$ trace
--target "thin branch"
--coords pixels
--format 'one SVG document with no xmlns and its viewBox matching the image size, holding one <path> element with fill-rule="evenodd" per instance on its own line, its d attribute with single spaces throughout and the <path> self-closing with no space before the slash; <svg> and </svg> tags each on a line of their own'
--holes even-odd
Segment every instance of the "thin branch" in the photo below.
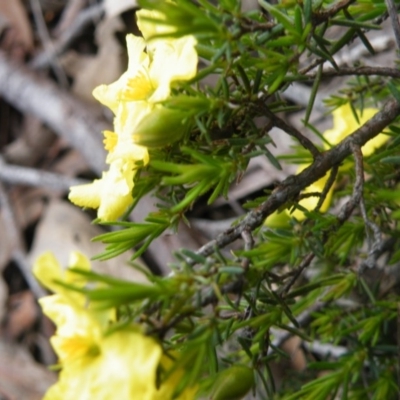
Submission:
<svg viewBox="0 0 400 400">
<path fill-rule="evenodd" d="M 319 211 L 319 210 L 322 206 L 323 202 L 324 202 L 326 197 L 331 189 L 335 181 L 338 171 L 338 165 L 334 165 L 330 173 L 330 175 L 325 185 L 320 197 L 317 205 L 314 211 Z"/>
<path fill-rule="evenodd" d="M 241 235 L 244 242 L 244 250 L 247 251 L 251 250 L 253 248 L 254 244 L 254 239 L 250 230 L 244 230 Z M 246 271 L 248 269 L 249 265 L 250 262 L 248 258 L 243 258 L 242 263 L 241 262 L 243 269 Z"/>
<path fill-rule="evenodd" d="M 388 14 L 390 17 L 391 22 L 395 38 L 396 43 L 399 50 L 400 50 L 400 26 L 398 18 L 396 6 L 393 1 L 394 0 L 385 0 L 388 12 Z"/>
<path fill-rule="evenodd" d="M 46 52 L 53 48 L 53 46 L 43 15 L 42 9 L 39 0 L 30 0 L 33 15 L 40 39 L 44 48 Z M 57 79 L 63 88 L 68 86 L 68 81 L 64 71 L 59 64 L 57 60 L 52 59 L 50 63 L 55 74 Z"/>
<path fill-rule="evenodd" d="M 357 0 L 341 0 L 334 4 L 330 7 L 324 10 L 316 12 L 312 15 L 312 20 L 314 25 L 317 25 L 329 20 L 342 10 L 347 8 L 350 5 L 356 1 Z"/>
<path fill-rule="evenodd" d="M 313 143 L 299 131 L 294 127 L 288 124 L 273 113 L 266 107 L 264 108 L 266 115 L 270 118 L 273 125 L 281 129 L 288 134 L 298 140 L 301 145 L 311 153 L 314 159 L 320 156 L 321 153 Z"/>
<path fill-rule="evenodd" d="M 304 269 L 310 265 L 316 254 L 312 253 L 307 254 L 305 257 L 298 267 L 296 268 L 295 272 L 289 281 L 283 285 L 278 289 L 278 292 L 281 296 L 281 294 L 285 295 L 288 293 L 290 289 L 296 281 L 300 276 Z"/>
<path fill-rule="evenodd" d="M 367 215 L 365 204 L 363 196 L 364 173 L 363 166 L 363 157 L 362 152 L 360 146 L 353 145 L 353 153 L 355 158 L 356 176 L 356 183 L 358 182 L 359 189 L 359 193 L 357 195 L 361 213 L 362 217 L 367 228 L 371 229 L 373 233 L 373 237 L 372 241 L 369 237 L 368 229 L 367 233 L 369 245 L 369 254 L 367 259 L 361 264 L 360 269 L 361 273 L 365 267 L 372 268 L 374 267 L 377 259 L 381 253 L 381 249 L 383 245 L 382 234 L 379 227 L 374 223 L 370 221 Z"/>
<path fill-rule="evenodd" d="M 102 4 L 96 4 L 82 11 L 68 29 L 63 34 L 59 39 L 54 42 L 51 47 L 45 48 L 43 52 L 39 53 L 29 64 L 32 68 L 37 69 L 45 68 L 54 61 L 54 59 L 65 51 L 76 37 L 80 34 L 87 25 L 100 19 L 104 13 L 104 5 Z"/>
<path fill-rule="evenodd" d="M 297 199 L 298 202 L 304 199 L 310 198 L 312 197 L 316 197 L 321 198 L 322 194 L 322 192 L 308 192 L 306 193 L 300 194 Z"/>
<path fill-rule="evenodd" d="M 339 223 L 342 223 L 348 219 L 356 206 L 358 205 L 362 197 L 362 193 L 364 180 L 362 166 L 362 160 L 360 166 L 357 153 L 357 149 L 360 149 L 360 146 L 356 145 L 355 143 L 351 142 L 350 147 L 355 155 L 356 179 L 353 188 L 353 192 L 351 197 L 349 201 L 345 204 L 341 210 L 338 215 L 338 219 Z"/>
<path fill-rule="evenodd" d="M 317 302 L 311 306 L 305 311 L 297 318 L 298 327 L 295 327 L 291 322 L 288 327 L 297 328 L 295 329 L 307 327 L 311 323 L 312 319 L 312 314 L 320 310 L 326 306 L 327 302 Z M 277 337 L 272 341 L 272 345 L 268 349 L 268 355 L 272 354 L 275 350 L 273 349 L 279 347 L 293 335 L 293 333 L 289 331 L 284 331 L 282 332 L 271 328 L 271 332 Z"/>
<path fill-rule="evenodd" d="M 216 303 L 219 299 L 213 289 L 208 295 L 204 297 L 198 305 L 183 312 L 178 313 L 166 323 L 164 322 L 159 323 L 155 328 L 149 331 L 150 334 L 157 333 L 158 337 L 162 338 L 169 330 L 175 326 L 181 321 L 194 313 L 194 311 L 200 307 L 205 307 L 211 304 Z M 225 285 L 220 288 L 220 294 L 240 294 L 243 288 L 243 284 L 242 280 L 236 280 L 238 281 L 231 282 Z M 154 307 L 151 309 L 155 310 L 158 308 Z"/>
<path fill-rule="evenodd" d="M 383 76 L 387 77 L 400 78 L 400 70 L 394 68 L 382 67 L 363 66 L 359 67 L 341 67 L 337 70 L 332 68 L 326 69 L 322 71 L 322 77 L 349 76 Z M 315 79 L 317 73 L 311 73 L 304 76 L 304 78 L 311 81 Z"/>
</svg>

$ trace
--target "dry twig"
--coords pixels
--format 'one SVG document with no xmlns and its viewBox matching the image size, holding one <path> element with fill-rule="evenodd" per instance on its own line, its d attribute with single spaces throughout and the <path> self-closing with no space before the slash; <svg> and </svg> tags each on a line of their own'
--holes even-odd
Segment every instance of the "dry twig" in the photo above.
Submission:
<svg viewBox="0 0 400 400">
<path fill-rule="evenodd" d="M 77 36 L 80 34 L 87 25 L 101 18 L 104 13 L 104 8 L 103 4 L 96 4 L 80 12 L 77 17 L 68 29 L 64 31 L 60 38 L 53 42 L 51 47 L 45 48 L 43 52 L 39 53 L 29 64 L 33 69 L 41 69 L 46 67 L 53 62 L 55 58 L 63 53 Z"/>
</svg>

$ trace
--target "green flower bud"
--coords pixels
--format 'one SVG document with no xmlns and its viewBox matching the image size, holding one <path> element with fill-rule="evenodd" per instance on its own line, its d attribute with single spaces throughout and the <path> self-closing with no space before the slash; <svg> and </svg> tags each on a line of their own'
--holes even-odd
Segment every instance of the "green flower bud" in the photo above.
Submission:
<svg viewBox="0 0 400 400">
<path fill-rule="evenodd" d="M 166 107 L 174 109 L 179 109 L 184 111 L 189 110 L 192 116 L 201 113 L 207 112 L 219 104 L 218 100 L 211 100 L 208 98 L 203 96 L 199 96 L 177 95 L 178 96 L 173 96 L 168 99 L 163 103 Z"/>
<path fill-rule="evenodd" d="M 240 365 L 237 365 L 220 372 L 217 376 L 212 389 L 211 400 L 239 400 L 243 398 L 254 385 L 254 377 L 253 370 L 248 367 Z"/>
<path fill-rule="evenodd" d="M 182 138 L 187 131 L 190 121 L 190 113 L 181 110 L 171 109 L 165 107 L 161 107 L 154 110 L 143 118 L 135 130 L 133 137 L 135 143 L 147 147 L 162 147 L 170 144 Z"/>
</svg>

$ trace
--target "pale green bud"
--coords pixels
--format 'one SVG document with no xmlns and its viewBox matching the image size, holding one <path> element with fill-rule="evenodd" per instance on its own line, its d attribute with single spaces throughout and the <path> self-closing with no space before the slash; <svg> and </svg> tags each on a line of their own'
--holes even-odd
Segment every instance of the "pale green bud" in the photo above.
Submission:
<svg viewBox="0 0 400 400">
<path fill-rule="evenodd" d="M 143 118 L 136 128 L 133 137 L 134 141 L 136 144 L 148 147 L 162 147 L 170 144 L 182 138 L 187 131 L 191 120 L 190 113 L 180 110 L 172 109 L 164 107 L 160 107 L 155 109 L 149 114 Z"/>
<path fill-rule="evenodd" d="M 225 370 L 217 374 L 217 376 L 213 386 L 211 398 L 213 400 L 239 400 L 243 398 L 254 385 L 254 375 L 253 370 L 246 366 L 236 365 Z"/>
</svg>

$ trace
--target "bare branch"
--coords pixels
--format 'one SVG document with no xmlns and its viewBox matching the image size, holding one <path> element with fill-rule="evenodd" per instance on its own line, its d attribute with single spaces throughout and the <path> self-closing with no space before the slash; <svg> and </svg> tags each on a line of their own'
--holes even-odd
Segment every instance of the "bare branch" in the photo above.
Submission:
<svg viewBox="0 0 400 400">
<path fill-rule="evenodd" d="M 305 149 L 309 150 L 313 157 L 315 159 L 320 156 L 320 152 L 312 142 L 294 127 L 288 124 L 273 113 L 266 107 L 264 107 L 266 115 L 271 119 L 272 125 L 281 129 L 288 134 L 298 140 L 298 141 Z"/>
<path fill-rule="evenodd" d="M 64 52 L 75 38 L 80 34 L 87 25 L 101 18 L 104 13 L 104 4 L 94 4 L 94 5 L 80 12 L 75 20 L 59 39 L 53 42 L 51 47 L 45 48 L 43 52 L 40 53 L 30 62 L 30 66 L 35 69 L 45 68 L 46 67 L 53 62 L 56 57 Z"/>
<path fill-rule="evenodd" d="M 44 48 L 46 52 L 53 48 L 53 45 L 47 27 L 39 0 L 30 0 L 33 15 L 40 39 Z M 65 88 L 67 87 L 68 81 L 65 73 L 58 62 L 58 60 L 52 59 L 50 63 L 59 83 Z"/>
<path fill-rule="evenodd" d="M 338 166 L 334 165 L 330 173 L 328 180 L 325 185 L 317 204 L 315 211 L 318 211 L 321 207 L 326 197 L 333 185 L 335 181 L 337 174 L 338 170 Z"/>
<path fill-rule="evenodd" d="M 394 0 L 385 0 L 388 12 L 391 22 L 395 38 L 396 43 L 399 50 L 400 50 L 400 26 L 398 18 L 396 6 L 393 1 Z"/>
<path fill-rule="evenodd" d="M 359 67 L 340 67 L 340 69 L 336 70 L 332 68 L 322 70 L 322 77 L 347 76 L 383 76 L 387 77 L 400 78 L 400 71 L 394 68 L 380 67 L 364 66 Z M 315 79 L 317 73 L 312 73 L 305 75 L 306 79 L 311 81 Z"/>
<path fill-rule="evenodd" d="M 355 159 L 356 173 L 356 185 L 358 189 L 357 197 L 362 217 L 366 226 L 366 228 L 370 228 L 373 233 L 373 240 L 368 239 L 369 245 L 369 254 L 367 259 L 361 264 L 360 269 L 362 273 L 365 267 L 372 268 L 374 267 L 377 259 L 381 253 L 381 249 L 383 245 L 382 234 L 379 227 L 373 222 L 368 219 L 367 213 L 363 196 L 364 171 L 363 168 L 363 157 L 360 146 L 353 145 L 353 151 Z M 368 229 L 367 230 L 367 236 L 369 237 Z"/>
<path fill-rule="evenodd" d="M 252 249 L 254 245 L 254 239 L 250 230 L 244 230 L 241 235 L 244 242 L 244 250 L 247 251 Z M 247 270 L 249 266 L 249 262 L 250 263 L 248 258 L 243 258 L 242 262 L 242 266 L 244 270 Z"/>
</svg>

